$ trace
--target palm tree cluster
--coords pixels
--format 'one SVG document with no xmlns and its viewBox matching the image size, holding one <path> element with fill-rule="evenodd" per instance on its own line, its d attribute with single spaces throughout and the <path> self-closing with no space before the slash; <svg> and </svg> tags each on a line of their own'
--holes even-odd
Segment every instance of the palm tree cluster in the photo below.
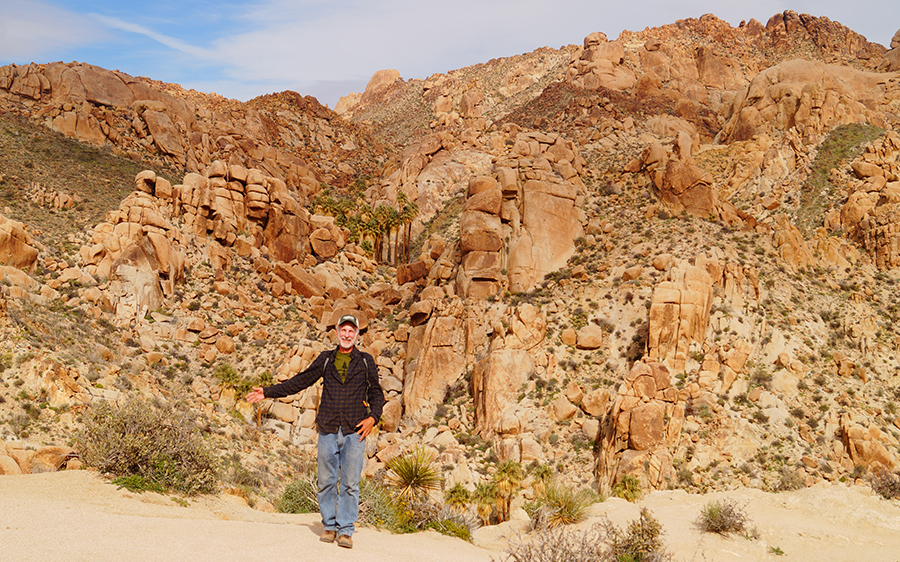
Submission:
<svg viewBox="0 0 900 562">
<path fill-rule="evenodd" d="M 453 509 L 459 512 L 464 512 L 469 504 L 473 504 L 476 512 L 482 520 L 483 524 L 488 525 L 495 514 L 498 522 L 509 520 L 511 500 L 519 489 L 525 477 L 525 471 L 519 462 L 508 460 L 499 464 L 496 468 L 491 481 L 484 481 L 477 484 L 474 491 L 470 492 L 459 483 L 445 491 L 445 503 Z"/>
<path fill-rule="evenodd" d="M 323 183 L 323 188 L 315 198 L 312 205 L 314 212 L 333 216 L 337 226 L 347 228 L 351 234 L 348 241 L 358 243 L 365 251 L 370 252 L 378 263 L 391 263 L 395 265 L 408 262 L 410 258 L 411 228 L 419 212 L 418 204 L 401 191 L 397 195 L 396 206 L 380 203 L 374 207 L 365 200 L 366 181 L 358 177 L 346 193 L 339 193 Z"/>
</svg>

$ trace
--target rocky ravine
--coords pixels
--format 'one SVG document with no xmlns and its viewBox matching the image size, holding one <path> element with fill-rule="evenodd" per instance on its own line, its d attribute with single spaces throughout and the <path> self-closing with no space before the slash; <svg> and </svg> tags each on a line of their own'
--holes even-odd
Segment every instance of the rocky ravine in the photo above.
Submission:
<svg viewBox="0 0 900 562">
<path fill-rule="evenodd" d="M 367 474 L 376 474 L 391 457 L 420 444 L 437 451 L 446 484 L 472 486 L 490 476 L 498 459 L 549 465 L 567 482 L 608 492 L 628 474 L 648 490 L 793 489 L 825 483 L 863 484 L 875 469 L 896 470 L 900 451 L 896 290 L 897 118 L 900 101 L 896 38 L 887 51 L 828 19 L 789 12 L 734 28 L 709 16 L 610 40 L 594 33 L 579 47 L 540 51 L 414 82 L 383 74 L 341 116 L 289 92 L 240 104 L 78 63 L 0 67 L 0 109 L 133 159 L 151 159 L 179 170 L 139 172 L 131 196 L 111 202 L 104 220 L 55 238 L 28 223 L 35 204 L 76 215 L 79 202 L 61 186 L 6 197 L 1 228 L 4 446 L 0 452 L 0 472 L 15 473 L 54 469 L 72 460 L 66 438 L 90 404 L 141 393 L 166 400 L 185 399 L 209 422 L 209 434 L 229 456 L 232 477 L 239 468 L 266 474 L 251 501 L 262 507 L 277 495 L 279 478 L 293 474 L 292 461 L 260 454 L 260 440 L 273 451 L 312 450 L 317 389 L 272 404 L 259 433 L 250 410 L 221 375 L 231 369 L 250 379 L 271 371 L 279 381 L 301 370 L 327 343 L 322 335 L 335 313 L 358 309 L 370 323 L 363 345 L 376 356 L 388 402 L 380 434 L 369 441 Z M 389 264 L 407 247 L 415 249 L 408 263 Z M 527 484 L 515 500 L 519 506 L 533 496 Z"/>
</svg>

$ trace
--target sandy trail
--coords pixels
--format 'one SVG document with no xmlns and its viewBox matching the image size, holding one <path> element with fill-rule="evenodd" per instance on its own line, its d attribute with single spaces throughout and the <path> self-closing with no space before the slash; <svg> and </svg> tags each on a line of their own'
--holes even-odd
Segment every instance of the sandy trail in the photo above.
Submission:
<svg viewBox="0 0 900 562">
<path fill-rule="evenodd" d="M 490 553 L 471 544 L 433 532 L 405 535 L 394 535 L 366 528 L 359 529 L 354 537 L 355 549 L 348 550 L 317 540 L 323 530 L 317 514 L 294 515 L 265 513 L 250 509 L 227 496 L 190 500 L 189 507 L 182 507 L 166 496 L 151 493 L 135 494 L 117 488 L 88 471 L 64 472 L 0 477 L 0 561 L 65 560 L 69 562 L 129 561 L 168 562 L 183 560 L 219 562 L 258 560 L 319 560 L 366 561 L 379 560 L 448 562 L 461 560 L 486 561 L 491 559 Z"/>
<path fill-rule="evenodd" d="M 352 551 L 318 541 L 322 528 L 317 515 L 272 514 L 253 510 L 230 496 L 197 498 L 184 508 L 169 497 L 153 493 L 135 494 L 119 489 L 89 471 L 64 472 L 0 477 L 0 560 L 12 562 L 58 560 L 94 562 L 132 560 L 168 562 L 182 560 L 221 562 L 256 560 L 313 560 L 425 562 L 483 562 L 504 559 L 505 535 L 515 536 L 515 530 L 506 526 L 485 527 L 476 534 L 478 546 L 432 532 L 396 535 L 367 528 L 357 530 Z M 641 506 L 648 507 L 665 528 L 664 540 L 677 561 L 761 561 L 784 560 L 818 562 L 869 560 L 900 562 L 900 502 L 883 500 L 865 488 L 836 485 L 821 485 L 795 492 L 772 494 L 750 489 L 700 496 L 678 491 L 652 493 L 637 505 L 613 498 L 591 507 L 591 518 L 578 527 L 586 527 L 606 516 L 619 526 L 636 518 Z M 742 505 L 760 536 L 755 541 L 736 536 L 725 538 L 699 531 L 694 523 L 702 507 L 713 499 L 732 498 Z M 783 557 L 773 554 L 773 548 L 784 553 Z"/>
</svg>

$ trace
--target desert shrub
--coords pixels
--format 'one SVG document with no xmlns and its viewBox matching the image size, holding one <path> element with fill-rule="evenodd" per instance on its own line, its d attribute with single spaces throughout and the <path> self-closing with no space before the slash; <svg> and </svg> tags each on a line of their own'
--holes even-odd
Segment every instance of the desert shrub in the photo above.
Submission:
<svg viewBox="0 0 900 562">
<path fill-rule="evenodd" d="M 607 547 L 602 560 L 621 562 L 661 562 L 671 560 L 671 555 L 667 552 L 661 539 L 662 533 L 662 526 L 647 508 L 641 508 L 639 518 L 631 522 L 624 532 L 607 521 L 603 524 L 605 540 Z"/>
<path fill-rule="evenodd" d="M 478 525 L 477 519 L 473 516 L 468 516 L 453 509 L 446 505 L 438 505 L 429 501 L 414 501 L 406 504 L 406 511 L 409 517 L 409 530 L 421 530 L 432 529 L 444 534 L 470 541 L 472 532 Z"/>
<path fill-rule="evenodd" d="M 141 477 L 142 489 L 150 489 L 155 486 L 165 490 L 173 490 L 188 494 L 213 492 L 217 482 L 217 463 L 211 449 L 203 439 L 193 418 L 183 405 L 169 405 L 163 408 L 150 401 L 134 398 L 117 408 L 106 402 L 94 406 L 86 415 L 83 428 L 76 437 L 76 444 L 85 463 L 115 477 Z"/>
<path fill-rule="evenodd" d="M 612 490 L 613 496 L 621 498 L 631 502 L 633 502 L 640 498 L 641 494 L 640 481 L 637 477 L 626 473 L 619 482 L 615 484 Z"/>
<path fill-rule="evenodd" d="M 162 494 L 166 491 L 159 483 L 139 475 L 130 475 L 113 478 L 112 483 L 120 488 L 124 488 L 132 492 L 141 493 L 145 491 L 149 491 Z"/>
<path fill-rule="evenodd" d="M 242 490 L 249 495 L 251 490 L 260 488 L 266 485 L 272 481 L 270 474 L 263 468 L 247 467 L 242 464 L 240 455 L 232 452 L 231 456 L 223 457 L 220 467 L 219 476 L 222 481 L 232 485 Z"/>
<path fill-rule="evenodd" d="M 800 489 L 805 487 L 805 479 L 802 474 L 787 467 L 782 467 L 778 480 L 774 487 L 776 491 L 791 491 Z"/>
<path fill-rule="evenodd" d="M 534 529 L 554 528 L 564 525 L 577 523 L 583 520 L 586 516 L 588 508 L 600 498 L 592 491 L 587 489 L 576 490 L 556 482 L 551 482 L 538 498 L 537 507 L 532 514 L 532 525 Z"/>
<path fill-rule="evenodd" d="M 302 475 L 292 480 L 286 487 L 277 504 L 278 511 L 284 513 L 313 513 L 318 511 L 317 488 L 317 479 L 314 473 L 310 472 Z"/>
<path fill-rule="evenodd" d="M 409 532 L 411 528 L 410 520 L 412 515 L 407 508 L 406 502 L 401 500 L 391 493 L 390 487 L 368 478 L 361 478 L 360 483 L 360 494 L 359 517 L 359 523 L 372 527 L 385 529 L 394 532 Z"/>
<path fill-rule="evenodd" d="M 597 524 L 589 529 L 582 531 L 569 529 L 562 527 L 538 531 L 531 540 L 512 543 L 508 546 L 506 553 L 508 562 L 587 562 L 602 561 L 601 555 L 603 551 L 603 531 Z"/>
<path fill-rule="evenodd" d="M 425 496 L 429 491 L 440 489 L 442 478 L 434 464 L 434 454 L 419 447 L 415 451 L 395 457 L 387 462 L 388 474 L 386 480 L 389 485 L 394 488 L 400 498 L 410 500 L 418 500 Z"/>
<path fill-rule="evenodd" d="M 13 358 L 11 353 L 6 352 L 4 353 L 0 353 L 0 373 L 4 372 L 8 368 L 12 367 L 12 360 Z"/>
<path fill-rule="evenodd" d="M 885 469 L 881 469 L 875 473 L 871 481 L 872 489 L 886 499 L 900 499 L 900 472 L 892 473 Z"/>
<path fill-rule="evenodd" d="M 458 521 L 454 518 L 443 518 L 427 524 L 426 529 L 430 529 L 435 530 L 442 534 L 462 539 L 471 542 L 472 538 L 471 528 L 467 525 Z"/>
<path fill-rule="evenodd" d="M 614 526 L 608 519 L 587 529 L 582 531 L 561 527 L 538 531 L 531 540 L 511 543 L 507 550 L 507 561 L 518 562 L 666 562 L 671 560 L 671 556 L 666 550 L 661 540 L 662 530 L 661 525 L 646 508 L 642 508 L 639 519 L 632 522 L 624 531 Z"/>
<path fill-rule="evenodd" d="M 747 530 L 748 517 L 742 506 L 738 505 L 736 501 L 729 499 L 708 502 L 702 509 L 697 524 L 700 529 L 706 532 L 716 533 L 724 536 L 730 533 L 745 534 Z"/>
</svg>

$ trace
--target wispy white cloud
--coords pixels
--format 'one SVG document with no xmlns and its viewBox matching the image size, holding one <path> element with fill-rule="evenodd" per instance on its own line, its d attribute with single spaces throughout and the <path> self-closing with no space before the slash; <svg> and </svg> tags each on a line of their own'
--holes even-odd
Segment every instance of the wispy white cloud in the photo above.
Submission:
<svg viewBox="0 0 900 562">
<path fill-rule="evenodd" d="M 64 52 L 70 49 L 99 42 L 105 39 L 104 31 L 88 18 L 75 12 L 39 1 L 25 0 L 0 0 L 0 65 L 9 63 L 46 62 L 45 57 L 55 57 L 57 53 Z"/>
<path fill-rule="evenodd" d="M 120 19 L 99 14 L 89 14 L 88 16 L 108 28 L 141 35 L 172 49 L 197 58 L 220 62 L 225 62 L 219 58 L 216 51 L 192 45 L 187 42 L 177 38 L 163 35 L 141 25 L 125 21 Z"/>
<path fill-rule="evenodd" d="M 395 67 L 404 78 L 418 78 L 540 48 L 577 44 L 590 32 L 603 31 L 613 39 L 624 29 L 636 31 L 710 13 L 734 25 L 753 18 L 765 23 L 770 16 L 786 9 L 782 0 L 761 0 L 750 4 L 715 0 L 643 0 L 639 7 L 618 1 L 581 0 L 457 0 L 451 3 L 423 0 L 169 0 L 121 5 L 114 0 L 93 0 L 76 3 L 65 0 L 0 0 L 0 63 L 80 59 L 90 63 L 177 83 L 187 87 L 245 100 L 260 94 L 289 89 L 317 96 L 324 103 L 335 104 L 342 88 L 361 89 L 376 70 Z M 900 21 L 900 5 L 885 6 L 883 0 L 792 0 L 791 9 L 835 20 L 886 45 Z M 81 12 L 69 6 L 83 5 Z"/>
</svg>

